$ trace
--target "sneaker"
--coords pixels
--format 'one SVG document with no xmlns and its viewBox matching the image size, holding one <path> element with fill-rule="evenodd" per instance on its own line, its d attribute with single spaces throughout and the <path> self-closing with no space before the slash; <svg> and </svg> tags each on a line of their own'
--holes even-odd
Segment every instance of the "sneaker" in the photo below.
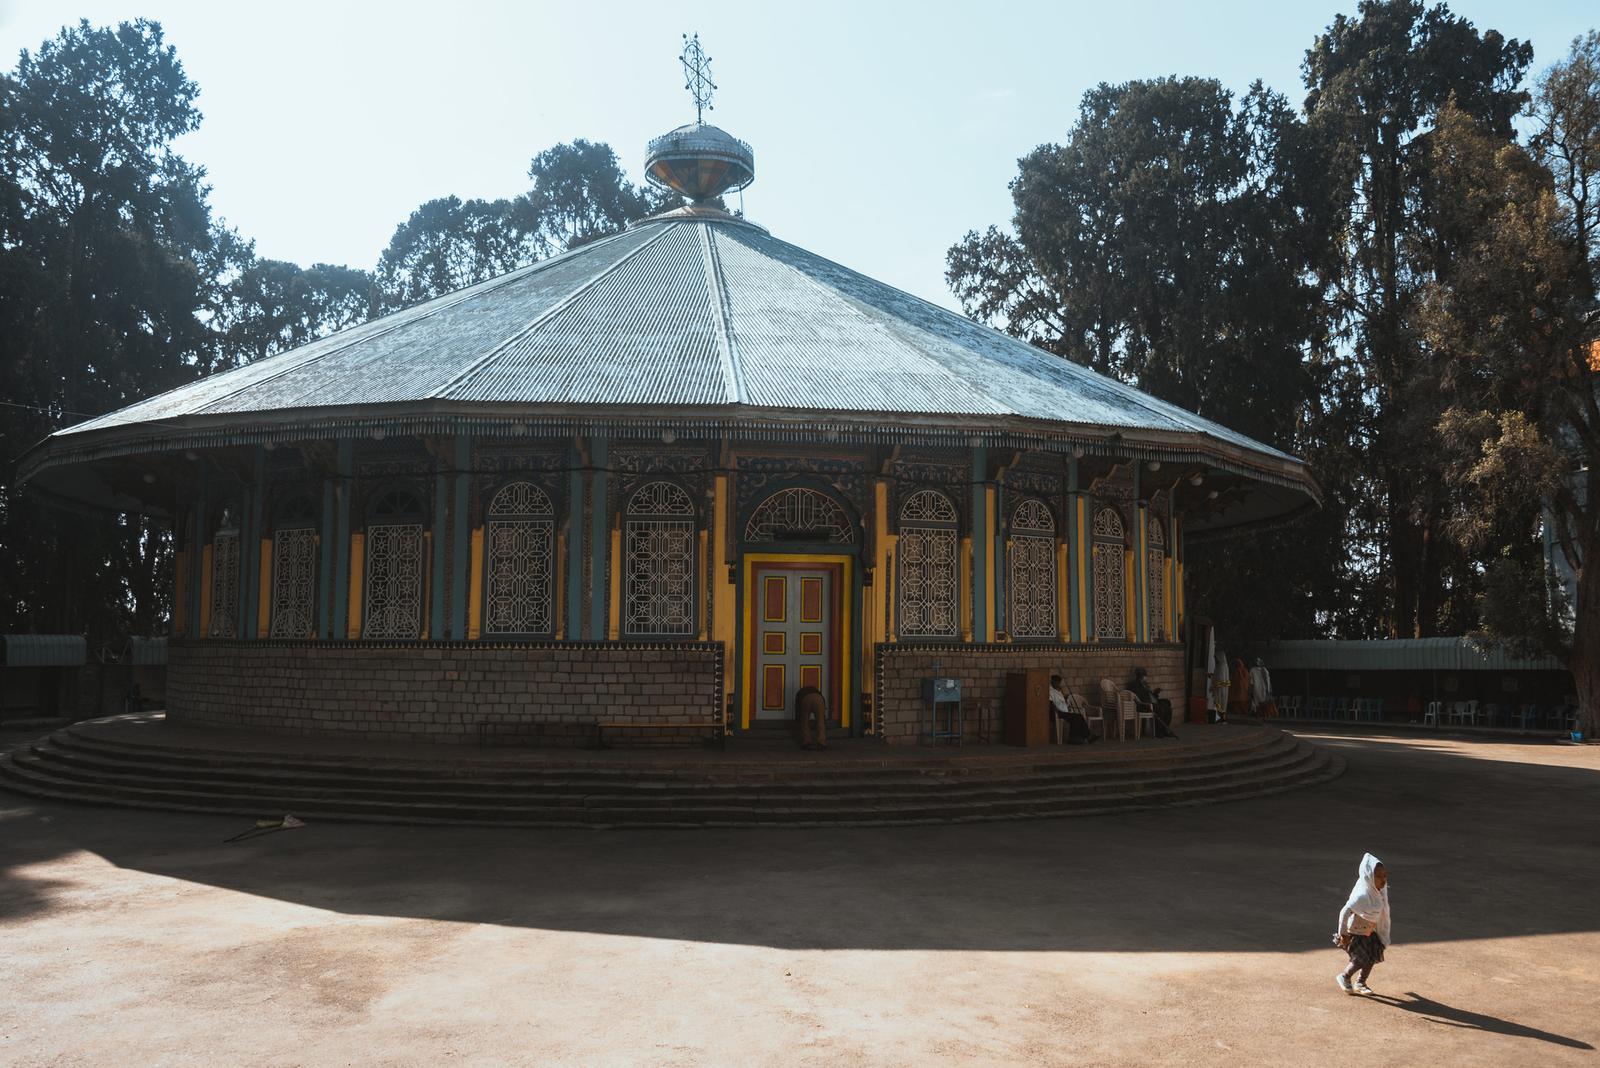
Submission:
<svg viewBox="0 0 1600 1068">
<path fill-rule="evenodd" d="M 1372 989 L 1363 982 L 1357 980 L 1352 984 L 1352 989 L 1355 994 L 1367 996 L 1374 994 Z"/>
<path fill-rule="evenodd" d="M 1349 978 L 1343 973 L 1339 973 L 1336 977 L 1336 982 L 1340 989 L 1349 994 L 1354 994 Z"/>
</svg>

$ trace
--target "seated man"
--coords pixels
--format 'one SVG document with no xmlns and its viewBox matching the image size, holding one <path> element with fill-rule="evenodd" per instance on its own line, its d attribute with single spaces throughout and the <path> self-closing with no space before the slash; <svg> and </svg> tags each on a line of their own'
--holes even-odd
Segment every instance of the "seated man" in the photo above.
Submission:
<svg viewBox="0 0 1600 1068">
<path fill-rule="evenodd" d="M 795 697 L 795 708 L 800 730 L 800 742 L 803 749 L 827 749 L 826 731 L 828 712 L 826 698 L 820 690 L 812 685 L 800 688 Z"/>
<path fill-rule="evenodd" d="M 1091 730 L 1085 717 L 1077 712 L 1071 711 L 1062 689 L 1062 676 L 1052 675 L 1050 681 L 1050 698 L 1052 718 L 1064 722 L 1068 744 L 1091 743 L 1098 740 Z"/>
<path fill-rule="evenodd" d="M 1154 736 L 1159 737 L 1176 737 L 1170 729 L 1172 714 L 1171 702 L 1160 696 L 1161 690 L 1150 686 L 1146 668 L 1136 667 L 1133 681 L 1129 687 L 1141 709 L 1148 709 L 1154 713 Z"/>
</svg>

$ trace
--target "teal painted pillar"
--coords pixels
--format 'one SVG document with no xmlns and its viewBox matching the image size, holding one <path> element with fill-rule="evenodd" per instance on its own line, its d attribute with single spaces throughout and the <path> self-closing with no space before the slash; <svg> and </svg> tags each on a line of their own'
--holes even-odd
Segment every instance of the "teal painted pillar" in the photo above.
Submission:
<svg viewBox="0 0 1600 1068">
<path fill-rule="evenodd" d="M 240 616 L 235 632 L 241 638 L 258 638 L 257 623 L 259 617 L 261 540 L 264 522 L 264 494 L 266 478 L 266 456 L 264 447 L 256 445 L 253 468 L 253 480 L 244 514 L 241 518 L 240 574 L 239 578 L 241 595 L 237 599 Z"/>
<path fill-rule="evenodd" d="M 336 547 L 333 599 L 333 617 L 330 623 L 330 638 L 345 639 L 349 617 L 349 591 L 351 579 L 350 545 L 354 463 L 354 443 L 350 440 L 340 440 L 337 445 L 336 474 Z"/>
<path fill-rule="evenodd" d="M 566 602 L 566 635 L 569 640 L 579 640 L 583 637 L 581 611 L 584 592 L 582 588 L 582 567 L 584 536 L 583 510 L 585 481 L 580 449 L 575 445 L 569 452 L 570 476 L 569 481 Z"/>
<path fill-rule="evenodd" d="M 1068 461 L 1067 489 L 1065 515 L 1067 535 L 1067 603 L 1068 619 L 1067 638 L 1071 643 L 1084 641 L 1080 620 L 1080 606 L 1083 593 L 1079 576 L 1078 560 L 1082 548 L 1078 524 L 1079 496 L 1079 466 L 1077 458 L 1071 457 Z"/>
<path fill-rule="evenodd" d="M 208 472 L 206 462 L 202 459 L 199 463 L 198 489 L 192 525 L 193 549 L 192 579 L 189 592 L 190 606 L 188 617 L 190 621 L 190 637 L 206 637 L 201 619 L 202 583 L 210 578 L 204 572 L 204 548 L 206 544 L 209 523 Z"/>
<path fill-rule="evenodd" d="M 450 476 L 443 461 L 435 454 L 434 514 L 431 526 L 432 548 L 431 572 L 429 577 L 430 601 L 430 623 L 428 632 L 431 639 L 445 638 L 445 579 L 446 575 L 445 536 L 449 521 L 449 500 Z"/>
<path fill-rule="evenodd" d="M 598 641 L 605 639 L 607 621 L 606 586 L 610 563 L 609 559 L 608 456 L 608 440 L 597 436 L 591 442 L 592 478 L 590 528 L 591 553 L 589 639 Z"/>
<path fill-rule="evenodd" d="M 987 571 L 992 533 L 988 528 L 985 493 L 987 459 L 985 447 L 977 446 L 972 451 L 971 484 L 972 541 L 973 551 L 973 638 L 975 642 L 985 642 L 988 628 L 988 595 Z"/>
<path fill-rule="evenodd" d="M 326 640 L 333 637 L 332 630 L 333 613 L 330 602 L 333 594 L 334 564 L 336 557 L 336 501 L 335 478 L 325 477 L 323 481 L 322 507 L 320 515 L 320 564 L 317 577 L 318 583 L 316 637 Z"/>
<path fill-rule="evenodd" d="M 452 625 L 450 637 L 463 641 L 468 636 L 469 572 L 471 530 L 469 491 L 472 482 L 471 459 L 471 437 L 458 434 L 454 441 L 454 460 L 455 476 L 452 514 L 453 532 L 452 567 Z"/>
<path fill-rule="evenodd" d="M 1146 572 L 1147 564 L 1146 546 L 1147 542 L 1148 504 L 1142 493 L 1141 464 L 1135 463 L 1133 473 L 1135 508 L 1133 541 L 1133 578 L 1135 585 L 1134 605 L 1135 609 L 1134 631 L 1130 638 L 1134 642 L 1148 642 L 1148 584 Z"/>
</svg>

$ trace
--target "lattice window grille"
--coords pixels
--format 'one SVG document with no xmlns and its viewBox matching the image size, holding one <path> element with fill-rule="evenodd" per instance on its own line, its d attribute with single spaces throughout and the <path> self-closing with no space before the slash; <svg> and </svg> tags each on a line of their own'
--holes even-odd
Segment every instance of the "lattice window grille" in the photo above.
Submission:
<svg viewBox="0 0 1600 1068">
<path fill-rule="evenodd" d="M 218 530 L 213 537 L 213 553 L 211 611 L 209 633 L 212 638 L 233 638 L 237 636 L 237 615 L 239 603 L 239 554 L 240 544 L 238 528 Z"/>
<path fill-rule="evenodd" d="M 900 518 L 901 523 L 929 523 L 954 525 L 957 521 L 957 513 L 954 505 L 946 495 L 935 490 L 920 490 L 907 497 L 901 507 Z"/>
<path fill-rule="evenodd" d="M 316 530 L 311 527 L 278 528 L 273 537 L 272 596 L 270 620 L 270 638 L 312 638 L 314 626 Z"/>
<path fill-rule="evenodd" d="M 1096 636 L 1101 639 L 1123 640 L 1127 637 L 1124 527 L 1120 516 L 1113 508 L 1104 508 L 1095 513 L 1093 527 L 1094 543 L 1092 547 L 1093 605 Z"/>
<path fill-rule="evenodd" d="M 623 629 L 631 636 L 660 636 L 687 637 L 695 635 L 696 533 L 692 500 L 682 488 L 670 482 L 650 482 L 639 488 L 630 499 L 626 524 Z"/>
<path fill-rule="evenodd" d="M 491 634 L 548 634 L 553 627 L 554 521 L 550 499 L 542 489 L 530 483 L 520 482 L 505 486 L 490 503 L 487 537 L 489 546 L 484 631 Z"/>
<path fill-rule="evenodd" d="M 953 504 L 944 494 L 931 490 L 921 490 L 907 497 L 900 510 L 900 534 L 897 546 L 899 610 L 899 632 L 902 637 L 956 637 L 959 630 L 959 600 L 957 514 Z"/>
<path fill-rule="evenodd" d="M 1165 554 L 1161 548 L 1150 548 L 1147 553 L 1147 586 L 1149 598 L 1149 631 L 1151 640 L 1157 642 L 1166 641 L 1166 625 L 1164 560 Z"/>
<path fill-rule="evenodd" d="M 1014 638 L 1049 638 L 1058 636 L 1056 574 L 1055 525 L 1053 516 L 1040 501 L 1024 498 L 1013 511 L 1009 577 L 1010 601 L 1010 631 Z"/>
<path fill-rule="evenodd" d="M 777 491 L 756 508 L 747 524 L 745 538 L 747 542 L 769 542 L 804 535 L 808 541 L 849 544 L 854 541 L 853 527 L 846 513 L 832 498 L 816 490 L 800 487 Z"/>
<path fill-rule="evenodd" d="M 366 603 L 363 615 L 363 637 L 377 639 L 412 639 L 420 637 L 422 589 L 424 569 L 423 529 L 420 523 L 368 524 L 366 540 L 367 563 Z"/>
<path fill-rule="evenodd" d="M 1095 513 L 1092 529 L 1093 536 L 1097 538 L 1102 537 L 1120 539 L 1124 538 L 1124 529 L 1121 517 L 1114 508 L 1102 508 Z"/>
</svg>

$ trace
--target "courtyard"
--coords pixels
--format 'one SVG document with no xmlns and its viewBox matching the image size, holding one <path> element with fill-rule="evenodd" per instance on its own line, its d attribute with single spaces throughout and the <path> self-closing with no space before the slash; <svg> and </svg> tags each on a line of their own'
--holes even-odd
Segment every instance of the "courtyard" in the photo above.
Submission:
<svg viewBox="0 0 1600 1068">
<path fill-rule="evenodd" d="M 0 794 L 0 924 L 6 944 L 6 996 L 0 1004 L 0 1062 L 19 1065 L 578 1064 L 1131 1064 L 1588 1063 L 1600 1041 L 1600 937 L 1593 907 L 1600 820 L 1592 805 L 1600 764 L 1592 747 L 1334 732 L 1307 736 L 1345 756 L 1348 772 L 1329 784 L 1258 799 L 1104 817 L 964 826 L 808 831 L 567 832 L 317 824 L 225 845 L 248 820 L 44 804 Z M 1395 944 L 1366 1001 L 1338 993 L 1331 979 L 1342 959 L 1327 940 L 1362 851 L 1382 856 L 1394 872 Z"/>
</svg>

